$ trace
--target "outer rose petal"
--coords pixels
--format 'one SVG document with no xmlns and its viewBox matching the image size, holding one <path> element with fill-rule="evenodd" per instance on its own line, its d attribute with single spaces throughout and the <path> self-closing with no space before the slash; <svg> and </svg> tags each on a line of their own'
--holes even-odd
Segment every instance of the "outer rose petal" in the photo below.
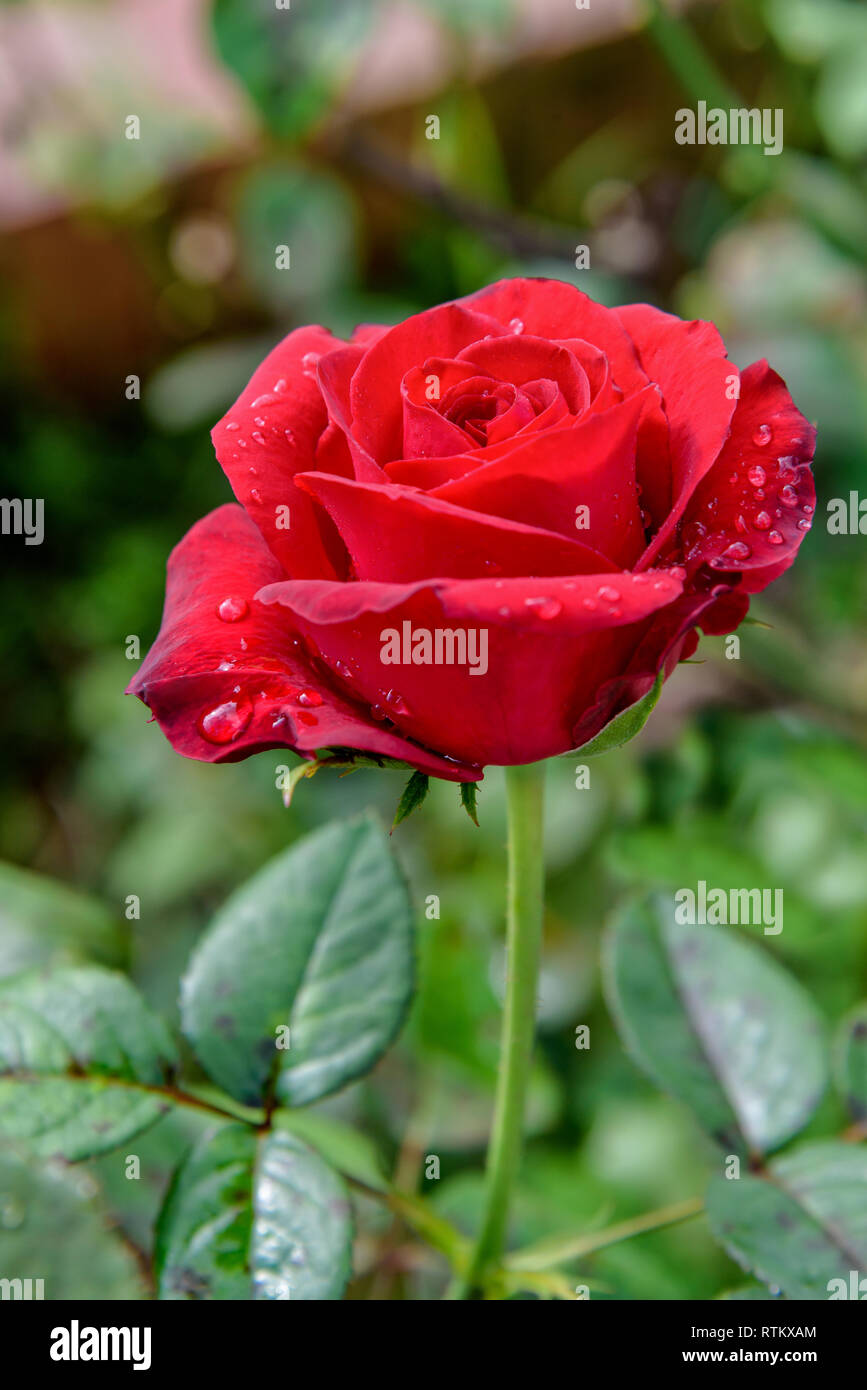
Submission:
<svg viewBox="0 0 867 1390">
<path fill-rule="evenodd" d="M 741 573 L 746 592 L 758 593 L 790 566 L 810 525 L 815 508 L 815 483 L 810 469 L 817 433 L 795 406 L 783 380 L 762 360 L 745 369 L 741 379 L 741 393 L 729 438 L 717 462 L 696 491 L 687 509 L 684 532 L 688 564 L 705 563 L 725 572 Z"/>
<path fill-rule="evenodd" d="M 725 346 L 714 325 L 700 321 L 685 322 L 643 303 L 620 308 L 616 312 L 637 347 L 644 369 L 662 391 L 663 405 L 669 423 L 671 468 L 671 505 L 666 518 L 641 560 L 642 568 L 650 564 L 663 552 L 697 485 L 713 465 L 728 435 L 736 403 L 732 395 L 730 378 L 738 379 L 737 368 L 727 360 Z"/>
<path fill-rule="evenodd" d="M 327 424 L 327 414 L 316 379 L 315 361 L 322 353 L 343 345 L 321 326 L 292 331 L 264 360 L 234 404 L 212 431 L 215 451 L 236 496 L 257 523 L 269 547 L 289 575 L 342 577 L 345 562 L 328 521 L 294 485 L 294 474 L 315 467 L 317 444 Z"/>
<path fill-rule="evenodd" d="M 604 556 L 577 541 L 540 528 L 481 514 L 394 484 L 377 487 L 320 474 L 308 474 L 298 482 L 326 507 L 352 557 L 357 579 L 404 583 L 431 578 L 454 577 L 478 578 L 508 575 L 584 573 L 609 567 Z"/>
<path fill-rule="evenodd" d="M 129 689 L 151 708 L 176 752 L 208 762 L 234 761 L 268 748 L 290 747 L 307 757 L 319 747 L 351 747 L 406 761 L 421 770 L 449 780 L 477 780 L 479 768 L 449 762 L 390 731 L 337 689 L 313 666 L 287 611 L 259 604 L 254 595 L 259 588 L 284 576 L 252 521 L 241 508 L 228 503 L 197 523 L 172 553 L 169 562 L 166 601 L 160 633 Z M 237 729 L 237 736 L 218 743 L 202 735 L 204 717 L 221 710 L 211 728 Z M 220 619 L 217 608 L 228 598 L 243 616 L 231 622 Z"/>
<path fill-rule="evenodd" d="M 301 630 L 313 640 L 327 662 L 340 662 L 352 687 L 364 701 L 378 702 L 403 733 L 421 742 L 435 735 L 436 747 L 454 757 L 496 764 L 527 763 L 570 750 L 573 730 L 601 683 L 627 666 L 648 619 L 679 596 L 682 584 L 668 571 L 634 576 L 628 573 L 585 575 L 563 578 L 450 581 L 434 580 L 405 585 L 301 581 L 270 585 L 259 594 L 260 601 L 288 606 Z M 387 632 L 402 633 L 405 622 L 411 631 L 461 631 L 487 634 L 487 669 L 473 674 L 469 664 L 392 664 L 381 661 Z"/>
</svg>

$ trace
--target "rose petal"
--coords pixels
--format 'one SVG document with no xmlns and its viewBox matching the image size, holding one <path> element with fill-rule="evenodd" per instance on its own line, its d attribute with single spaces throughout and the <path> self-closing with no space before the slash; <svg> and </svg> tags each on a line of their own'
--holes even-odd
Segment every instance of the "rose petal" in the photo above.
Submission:
<svg viewBox="0 0 867 1390">
<path fill-rule="evenodd" d="M 402 408 L 400 384 L 408 371 L 433 356 L 452 358 L 465 346 L 488 335 L 506 331 L 495 321 L 456 304 L 446 304 L 411 317 L 387 332 L 368 350 L 352 376 L 349 389 L 353 438 L 366 453 L 381 465 L 402 455 Z"/>
<path fill-rule="evenodd" d="M 322 327 L 308 327 L 292 332 L 266 357 L 232 407 L 211 432 L 216 454 L 237 498 L 253 518 L 271 550 L 289 575 L 340 577 L 344 561 L 327 517 L 294 484 L 295 473 L 310 469 L 316 458 L 317 443 L 328 421 L 316 378 L 316 361 L 340 342 Z"/>
<path fill-rule="evenodd" d="M 522 323 L 524 332 L 538 337 L 556 340 L 582 339 L 604 353 L 610 365 L 613 382 L 628 395 L 647 386 L 648 376 L 641 364 L 634 345 L 615 312 L 595 302 L 577 288 L 552 279 L 515 278 L 501 281 L 459 301 L 468 308 L 496 319 L 503 325 Z"/>
<path fill-rule="evenodd" d="M 635 467 L 639 420 L 657 399 L 654 387 L 601 414 L 588 416 L 570 427 L 513 439 L 511 449 L 477 469 L 432 490 L 428 495 L 480 512 L 526 522 L 565 535 L 574 534 L 619 567 L 633 563 L 645 547 L 645 536 L 636 492 Z M 589 507 L 589 529 L 576 530 L 576 507 Z"/>
<path fill-rule="evenodd" d="M 333 520 L 351 556 L 357 579 L 399 583 L 431 578 L 577 573 L 607 568 L 606 558 L 576 539 L 514 521 L 481 514 L 397 485 L 377 487 L 313 472 L 298 482 L 322 503 Z"/>
<path fill-rule="evenodd" d="M 165 609 L 159 636 L 128 689 L 150 707 L 176 752 L 207 762 L 235 761 L 268 748 L 289 747 L 305 756 L 322 747 L 350 747 L 405 761 L 425 772 L 452 780 L 475 780 L 479 768 L 457 765 L 412 744 L 372 718 L 367 709 L 354 704 L 313 665 L 298 636 L 296 625 L 285 609 L 265 606 L 254 597 L 259 588 L 282 577 L 281 568 L 265 545 L 257 528 L 241 508 L 229 503 L 199 521 L 173 551 L 169 561 Z"/>
<path fill-rule="evenodd" d="M 475 364 L 481 372 L 498 380 L 519 386 L 532 380 L 547 379 L 556 383 L 571 413 L 578 415 L 587 408 L 591 399 L 590 383 L 582 365 L 569 350 L 547 340 L 526 335 L 511 335 L 473 343 L 458 354 L 458 359 Z"/>
<path fill-rule="evenodd" d="M 729 432 L 736 402 L 733 395 L 739 376 L 736 366 L 727 360 L 725 346 L 714 325 L 701 321 L 686 322 L 643 303 L 619 308 L 616 313 L 634 341 L 643 366 L 651 380 L 659 385 L 669 426 L 671 469 L 671 503 L 665 520 L 639 563 L 646 568 L 662 553 L 697 486 L 716 460 Z"/>
<path fill-rule="evenodd" d="M 793 403 L 784 381 L 762 359 L 745 370 L 741 378 L 741 392 L 730 436 L 719 458 L 693 495 L 686 513 L 683 530 L 685 560 L 692 568 L 704 563 L 722 571 L 742 574 L 746 592 L 758 593 L 790 566 L 812 521 L 815 508 L 815 482 L 810 468 L 817 433 Z"/>
<path fill-rule="evenodd" d="M 672 573 L 633 575 L 626 573 L 573 576 L 565 578 L 450 581 L 436 580 L 405 585 L 366 583 L 344 585 L 318 581 L 292 581 L 270 585 L 259 594 L 261 602 L 287 605 L 299 626 L 327 660 L 340 660 L 350 671 L 350 688 L 388 714 L 403 733 L 421 743 L 435 735 L 438 749 L 451 756 L 495 765 L 530 762 L 568 750 L 574 725 L 608 673 L 612 677 L 627 664 L 646 623 L 681 592 L 681 583 Z M 402 644 L 404 631 L 411 641 L 421 633 L 462 634 L 474 662 L 429 664 L 385 662 L 395 636 Z"/>
</svg>

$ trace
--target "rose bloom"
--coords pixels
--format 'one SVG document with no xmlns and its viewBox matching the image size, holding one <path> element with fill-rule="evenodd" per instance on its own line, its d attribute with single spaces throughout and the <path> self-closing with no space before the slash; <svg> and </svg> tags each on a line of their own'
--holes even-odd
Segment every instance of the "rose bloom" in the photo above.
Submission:
<svg viewBox="0 0 867 1390">
<path fill-rule="evenodd" d="M 484 764 L 525 764 L 579 747 L 695 651 L 698 634 L 731 632 L 745 616 L 750 598 L 788 569 L 810 524 L 816 498 L 811 468 L 816 432 L 796 408 L 782 379 L 762 360 L 739 373 L 711 323 L 683 321 L 644 304 L 607 310 L 567 283 L 513 278 L 390 327 L 362 325 L 347 343 L 318 326 L 295 329 L 270 353 L 213 433 L 216 452 L 237 499 L 199 520 L 171 554 L 162 629 L 130 688 L 150 707 L 176 751 L 205 761 L 225 761 L 284 746 L 310 759 L 318 749 L 357 750 L 451 780 L 477 780 Z"/>
</svg>

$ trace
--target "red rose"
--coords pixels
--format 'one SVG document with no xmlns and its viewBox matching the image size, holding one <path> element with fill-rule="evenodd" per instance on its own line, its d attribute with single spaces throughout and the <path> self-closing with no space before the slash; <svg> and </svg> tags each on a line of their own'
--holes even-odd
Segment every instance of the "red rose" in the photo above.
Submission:
<svg viewBox="0 0 867 1390">
<path fill-rule="evenodd" d="M 363 326 L 347 344 L 320 327 L 298 328 L 271 352 L 213 434 L 217 455 L 238 499 L 199 521 L 171 555 L 163 627 L 131 688 L 150 707 L 177 751 L 207 761 L 232 760 L 283 745 L 309 757 L 319 748 L 350 748 L 405 761 L 424 772 L 455 780 L 478 779 L 482 765 L 528 763 L 578 747 L 695 649 L 697 632 L 728 632 L 743 619 L 749 599 L 789 567 L 809 525 L 816 497 L 810 467 L 816 433 L 796 408 L 782 380 L 762 360 L 738 374 L 712 324 L 683 321 L 643 304 L 609 311 L 564 282 L 516 278 L 388 327 Z"/>
</svg>

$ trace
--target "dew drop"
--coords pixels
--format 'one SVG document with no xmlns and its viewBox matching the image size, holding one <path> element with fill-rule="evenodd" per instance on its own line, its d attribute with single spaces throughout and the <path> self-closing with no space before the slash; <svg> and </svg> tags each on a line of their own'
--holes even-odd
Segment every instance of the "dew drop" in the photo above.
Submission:
<svg viewBox="0 0 867 1390">
<path fill-rule="evenodd" d="M 272 389 L 276 394 L 283 394 L 287 389 L 287 381 L 281 377 L 274 385 Z"/>
<path fill-rule="evenodd" d="M 742 514 L 739 514 L 736 518 L 735 523 L 735 527 L 738 532 L 742 534 L 747 531 L 747 524 Z"/>
<path fill-rule="evenodd" d="M 771 525 L 771 518 L 767 511 L 761 511 L 754 516 L 753 524 L 757 530 L 768 530 Z"/>
<path fill-rule="evenodd" d="M 779 501 L 787 507 L 793 507 L 797 505 L 798 501 L 798 496 L 794 487 L 788 484 L 780 490 L 778 495 Z"/>
<path fill-rule="evenodd" d="M 747 472 L 747 477 L 750 484 L 756 488 L 760 488 L 765 484 L 767 475 L 765 469 L 759 464 L 749 468 Z"/>
<path fill-rule="evenodd" d="M 305 688 L 295 693 L 292 697 L 295 703 L 308 707 L 317 707 L 323 705 L 323 699 L 317 692 L 309 688 Z"/>
<path fill-rule="evenodd" d="M 800 519 L 797 524 L 798 529 L 802 531 L 808 531 L 812 528 L 812 523 L 808 520 L 804 519 Z"/>
<path fill-rule="evenodd" d="M 235 699 L 225 701 L 204 714 L 199 721 L 199 730 L 203 738 L 214 744 L 226 744 L 238 737 L 247 727 L 252 717 L 253 709 L 251 701 L 239 691 Z"/>
<path fill-rule="evenodd" d="M 226 430 L 230 432 L 237 432 L 240 428 L 237 422 L 232 421 L 227 423 Z"/>
<path fill-rule="evenodd" d="M 525 329 L 525 324 L 521 319 L 516 317 L 510 320 L 509 326 L 514 334 L 522 334 Z"/>
<path fill-rule="evenodd" d="M 311 352 L 304 355 L 302 359 L 302 366 L 303 374 L 309 378 L 315 378 L 318 361 L 320 360 L 320 354 Z"/>
<path fill-rule="evenodd" d="M 261 431 L 257 430 L 252 432 L 252 439 L 261 446 L 265 444 L 265 438 Z"/>
<path fill-rule="evenodd" d="M 339 677 L 345 681 L 351 681 L 353 678 L 353 674 L 349 666 L 344 662 L 340 660 L 336 660 L 334 664 L 334 668 Z"/>
<path fill-rule="evenodd" d="M 403 697 L 396 689 L 390 689 L 384 696 L 385 702 L 391 711 L 404 715 L 410 714 L 410 709 Z"/>
<path fill-rule="evenodd" d="M 265 393 L 253 400 L 251 404 L 251 408 L 255 409 L 262 406 L 273 403 L 274 399 L 273 395 L 269 393 Z"/>
<path fill-rule="evenodd" d="M 266 422 L 265 417 L 261 415 L 254 417 L 254 423 L 257 427 L 262 428 L 266 427 Z"/>
<path fill-rule="evenodd" d="M 743 542 L 737 541 L 727 547 L 723 552 L 720 558 L 723 561 L 741 561 L 750 558 L 752 551 L 750 546 Z"/>
<path fill-rule="evenodd" d="M 217 613 L 220 619 L 225 622 L 236 622 L 246 617 L 249 611 L 249 605 L 244 598 L 236 596 L 229 596 L 221 601 L 217 608 Z"/>
<path fill-rule="evenodd" d="M 812 516 L 814 511 L 813 505 L 806 504 L 802 507 L 802 511 L 805 516 Z"/>
<path fill-rule="evenodd" d="M 753 435 L 753 443 L 759 447 L 763 447 L 770 443 L 772 436 L 772 431 L 770 426 L 766 424 L 762 424 L 758 426 Z"/>
<path fill-rule="evenodd" d="M 607 585 L 599 586 L 598 592 L 598 597 L 607 602 L 613 603 L 618 601 L 621 596 L 619 590 Z"/>
<path fill-rule="evenodd" d="M 538 609 L 538 614 L 539 618 L 547 621 L 556 618 L 562 611 L 562 604 L 559 600 L 553 599 L 548 599 Z"/>
<path fill-rule="evenodd" d="M 251 489 L 250 496 L 251 500 L 257 503 L 261 501 L 261 494 L 259 490 L 254 488 L 255 489 Z"/>
<path fill-rule="evenodd" d="M 780 532 L 776 530 L 770 530 L 767 538 L 769 543 L 776 546 L 784 543 L 784 538 Z"/>
</svg>

